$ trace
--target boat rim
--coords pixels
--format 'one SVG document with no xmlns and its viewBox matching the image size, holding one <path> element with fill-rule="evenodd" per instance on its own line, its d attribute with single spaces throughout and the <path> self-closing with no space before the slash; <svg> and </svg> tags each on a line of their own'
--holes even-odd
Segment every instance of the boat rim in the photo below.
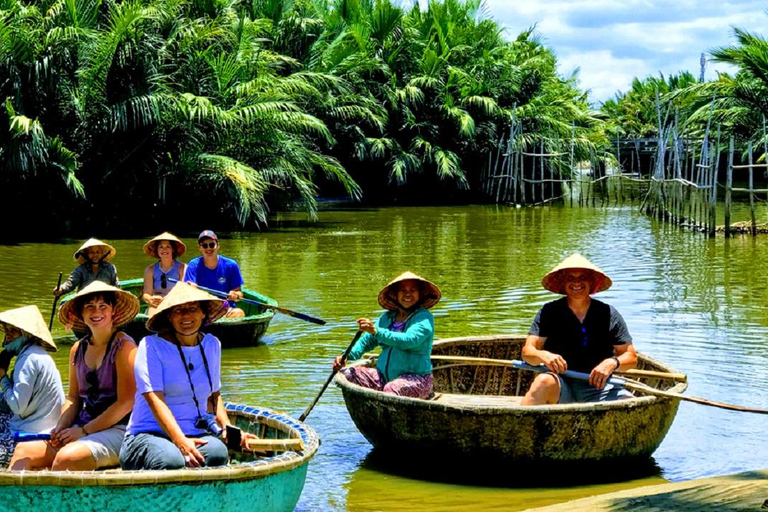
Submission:
<svg viewBox="0 0 768 512">
<path fill-rule="evenodd" d="M 290 451 L 279 453 L 274 456 L 262 458 L 253 461 L 217 467 L 188 468 L 169 470 L 133 470 L 125 471 L 115 468 L 103 470 L 81 471 L 0 471 L 0 486 L 20 485 L 72 486 L 129 486 L 155 484 L 190 484 L 217 481 L 235 481 L 255 479 L 294 469 L 307 463 L 315 456 L 320 444 L 319 436 L 311 427 L 283 413 L 265 408 L 228 403 L 224 405 L 228 412 L 239 413 L 244 416 L 263 418 L 262 422 L 275 428 L 279 426 L 288 427 L 291 438 L 302 438 L 306 449 L 301 453 Z"/>
<path fill-rule="evenodd" d="M 679 401 L 680 399 L 648 395 L 612 401 L 530 406 L 522 406 L 518 404 L 500 404 L 492 406 L 453 405 L 417 398 L 400 396 L 360 386 L 349 381 L 341 372 L 337 372 L 334 381 L 342 390 L 346 388 L 358 394 L 364 395 L 382 402 L 390 402 L 394 404 L 410 404 L 417 406 L 442 410 L 458 410 L 489 414 L 505 414 L 513 412 L 523 415 L 530 414 L 535 415 L 541 413 L 567 413 L 583 411 L 587 412 L 604 410 L 625 409 L 633 408 L 641 405 L 646 406 L 662 400 L 674 400 Z M 463 342 L 525 339 L 525 335 L 509 334 L 511 335 L 491 335 L 460 337 L 441 339 L 434 342 L 434 346 L 457 344 Z M 638 353 L 638 359 L 655 365 L 670 373 L 679 373 L 675 369 L 642 353 Z M 665 391 L 681 393 L 687 388 L 687 382 L 680 382 Z M 353 363 L 347 367 L 366 366 L 374 359 L 362 359 Z"/>
</svg>

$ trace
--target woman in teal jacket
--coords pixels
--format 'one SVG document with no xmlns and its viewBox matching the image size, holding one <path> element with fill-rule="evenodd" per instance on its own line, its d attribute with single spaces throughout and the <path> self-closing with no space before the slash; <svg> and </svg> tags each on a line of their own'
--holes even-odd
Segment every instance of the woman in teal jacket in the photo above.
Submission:
<svg viewBox="0 0 768 512">
<path fill-rule="evenodd" d="M 359 359 L 363 354 L 377 346 L 383 347 L 375 368 L 353 367 L 342 370 L 344 375 L 353 384 L 403 396 L 426 398 L 432 393 L 433 387 L 431 352 L 434 335 L 434 319 L 429 310 L 441 299 L 441 292 L 435 284 L 411 272 L 405 272 L 387 284 L 379 294 L 378 303 L 388 311 L 375 321 L 365 318 L 357 319 L 359 329 L 364 332 L 349 354 L 348 359 L 352 361 Z M 344 364 L 340 355 L 334 362 L 334 370 L 338 370 Z"/>
</svg>

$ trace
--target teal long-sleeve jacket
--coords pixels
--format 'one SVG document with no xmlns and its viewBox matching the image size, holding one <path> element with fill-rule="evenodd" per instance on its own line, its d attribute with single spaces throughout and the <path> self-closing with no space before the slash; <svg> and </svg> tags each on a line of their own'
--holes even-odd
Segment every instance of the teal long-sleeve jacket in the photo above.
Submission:
<svg viewBox="0 0 768 512">
<path fill-rule="evenodd" d="M 377 333 L 373 335 L 369 333 L 363 334 L 349 353 L 348 360 L 353 361 L 359 359 L 364 353 L 378 346 L 382 346 L 382 352 L 377 361 L 377 368 L 383 375 L 386 383 L 404 374 L 426 375 L 432 372 L 431 355 L 434 333 L 434 318 L 430 311 L 424 308 L 418 308 L 406 321 L 404 332 L 396 332 L 389 330 L 396 317 L 396 311 L 390 311 L 382 315 L 377 321 Z"/>
</svg>

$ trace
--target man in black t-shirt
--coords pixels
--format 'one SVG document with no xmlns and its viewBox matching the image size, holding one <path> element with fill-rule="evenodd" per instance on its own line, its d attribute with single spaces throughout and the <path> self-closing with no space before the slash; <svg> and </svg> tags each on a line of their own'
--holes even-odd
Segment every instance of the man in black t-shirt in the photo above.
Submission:
<svg viewBox="0 0 768 512">
<path fill-rule="evenodd" d="M 611 400 L 632 397 L 627 390 L 607 384 L 607 380 L 614 371 L 631 369 L 636 366 L 637 356 L 625 322 L 615 308 L 590 297 L 594 293 L 607 290 L 612 284 L 610 279 L 596 266 L 578 254 L 573 254 L 557 266 L 541 280 L 544 288 L 555 293 L 564 294 L 564 298 L 547 303 L 537 313 L 522 351 L 523 358 L 528 364 L 537 365 L 544 364 L 551 372 L 538 374 L 522 401 L 522 405 L 534 405 Z M 589 373 L 589 381 L 585 382 L 564 377 L 560 374 L 568 370 Z"/>
</svg>

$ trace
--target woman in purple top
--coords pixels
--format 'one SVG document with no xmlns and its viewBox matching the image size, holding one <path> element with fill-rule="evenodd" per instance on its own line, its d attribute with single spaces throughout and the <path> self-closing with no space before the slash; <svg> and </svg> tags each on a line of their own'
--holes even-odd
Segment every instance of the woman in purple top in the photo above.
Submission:
<svg viewBox="0 0 768 512">
<path fill-rule="evenodd" d="M 139 300 L 132 294 L 98 281 L 94 281 L 63 306 L 59 315 L 61 322 L 78 330 L 91 332 L 70 349 L 69 365 L 69 388 L 60 419 L 52 431 L 51 440 L 20 443 L 14 455 L 14 470 L 45 469 L 83 471 L 118 465 L 119 452 L 127 421 L 134 404 L 135 385 L 133 365 L 137 347 L 132 338 L 117 328 L 135 317 L 139 309 Z"/>
<path fill-rule="evenodd" d="M 147 322 L 148 330 L 159 333 L 144 338 L 139 346 L 135 366 L 136 388 L 135 407 L 127 428 L 120 455 L 120 463 L 123 469 L 179 469 L 185 467 L 214 466 L 226 465 L 228 458 L 228 451 L 223 440 L 229 420 L 220 395 L 221 381 L 220 376 L 221 344 L 214 335 L 201 333 L 200 328 L 226 314 L 228 303 L 186 283 L 177 283 Z M 244 433 L 242 442 L 255 436 Z"/>
<path fill-rule="evenodd" d="M 144 272 L 142 300 L 150 306 L 146 314 L 151 315 L 176 282 L 184 280 L 187 265 L 177 260 L 186 252 L 186 245 L 179 239 L 167 231 L 152 239 L 143 246 L 143 250 L 148 256 L 158 259 L 157 263 L 147 266 Z"/>
</svg>

